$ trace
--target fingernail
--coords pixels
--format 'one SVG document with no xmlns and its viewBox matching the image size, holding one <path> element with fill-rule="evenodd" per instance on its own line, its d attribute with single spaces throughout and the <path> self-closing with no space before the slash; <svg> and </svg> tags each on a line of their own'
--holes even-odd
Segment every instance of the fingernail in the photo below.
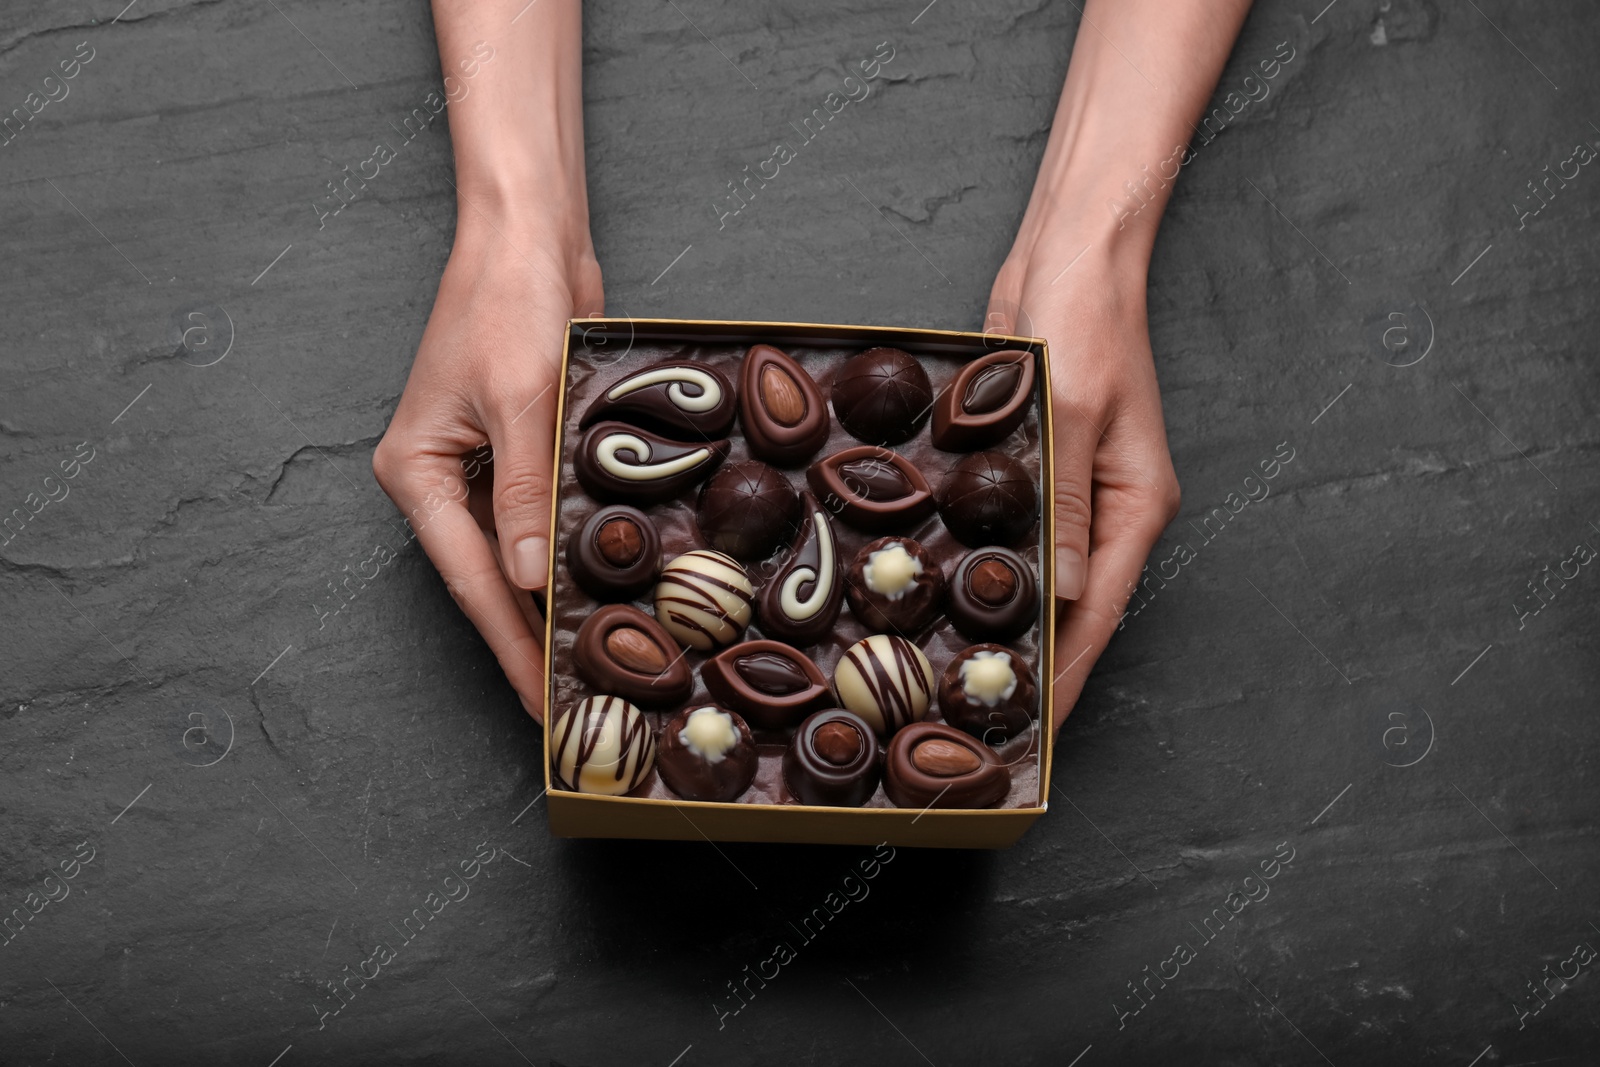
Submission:
<svg viewBox="0 0 1600 1067">
<path fill-rule="evenodd" d="M 1086 568 L 1082 556 L 1072 548 L 1063 546 L 1056 549 L 1055 565 L 1056 575 L 1056 596 L 1061 599 L 1076 601 L 1083 593 L 1086 577 Z"/>
<path fill-rule="evenodd" d="M 510 560 L 512 580 L 521 587 L 528 590 L 543 589 L 546 584 L 548 565 L 548 542 L 546 538 L 535 535 L 522 538 L 514 544 Z"/>
</svg>

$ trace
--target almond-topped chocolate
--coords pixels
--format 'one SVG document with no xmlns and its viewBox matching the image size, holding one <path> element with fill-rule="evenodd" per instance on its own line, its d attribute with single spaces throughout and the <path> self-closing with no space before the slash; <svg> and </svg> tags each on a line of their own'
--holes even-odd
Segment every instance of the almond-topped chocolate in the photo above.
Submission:
<svg viewBox="0 0 1600 1067">
<path fill-rule="evenodd" d="M 962 452 L 990 447 L 1010 435 L 1021 425 L 1033 401 L 1036 358 L 1028 351 L 1004 350 L 985 355 L 965 365 L 933 404 L 932 442 L 940 450 Z"/>
<path fill-rule="evenodd" d="M 830 430 L 828 411 L 816 384 L 802 367 L 781 350 L 770 345 L 758 344 L 749 349 L 741 368 L 739 389 L 742 427 L 751 454 L 770 463 L 790 466 L 806 462 L 826 441 Z"/>
<path fill-rule="evenodd" d="M 904 808 L 989 808 L 1003 800 L 1010 788 L 1010 773 L 1006 765 L 982 743 L 950 726 L 926 722 L 909 725 L 895 734 L 886 751 L 884 790 L 894 805 Z"/>
<path fill-rule="evenodd" d="M 869 533 L 888 533 L 897 530 L 908 530 L 934 510 L 934 501 L 925 478 L 907 459 L 888 449 L 865 445 L 842 450 L 814 464 L 807 471 L 808 482 L 822 505 L 854 527 Z"/>
<path fill-rule="evenodd" d="M 694 361 L 666 361 L 637 370 L 614 382 L 589 406 L 578 426 L 583 430 L 604 419 L 616 419 L 636 423 L 665 434 L 703 440 L 723 438 L 734 425 L 737 406 L 737 394 L 728 379 L 716 369 Z"/>
<path fill-rule="evenodd" d="M 788 645 L 772 640 L 751 640 L 728 648 L 705 662 L 701 668 L 701 678 L 710 694 L 721 704 L 740 713 L 757 729 L 782 730 L 792 726 L 807 714 L 833 705 L 833 696 L 821 671 L 809 657 Z"/>
<path fill-rule="evenodd" d="M 687 701 L 693 690 L 693 677 L 678 645 L 656 620 L 631 605 L 606 605 L 587 618 L 579 628 L 573 649 L 574 664 L 579 672 L 601 692 L 613 694 L 644 707 L 666 707 Z"/>
</svg>

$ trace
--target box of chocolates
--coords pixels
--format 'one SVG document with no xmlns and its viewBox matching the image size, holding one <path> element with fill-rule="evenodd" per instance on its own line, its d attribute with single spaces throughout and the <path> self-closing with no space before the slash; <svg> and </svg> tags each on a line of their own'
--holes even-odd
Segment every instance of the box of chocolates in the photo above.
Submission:
<svg viewBox="0 0 1600 1067">
<path fill-rule="evenodd" d="M 547 611 L 545 764 L 550 826 L 560 836 L 1005 848 L 1045 811 L 1049 785 L 1053 622 L 1051 435 L 1047 352 L 1042 339 L 944 331 L 838 325 L 598 318 L 570 322 L 563 362 Z"/>
</svg>

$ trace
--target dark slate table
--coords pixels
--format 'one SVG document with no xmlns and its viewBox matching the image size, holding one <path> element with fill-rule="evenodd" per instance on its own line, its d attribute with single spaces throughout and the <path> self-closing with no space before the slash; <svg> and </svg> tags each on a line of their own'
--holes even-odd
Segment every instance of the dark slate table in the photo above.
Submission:
<svg viewBox="0 0 1600 1067">
<path fill-rule="evenodd" d="M 1152 561 L 1180 560 L 1111 646 L 1061 737 L 1052 810 L 1013 850 L 997 854 L 895 853 L 836 917 L 795 931 L 871 850 L 556 841 L 544 827 L 538 733 L 370 475 L 369 459 L 399 396 L 452 236 L 454 203 L 445 117 L 417 130 L 356 203 L 323 220 L 317 202 L 439 86 L 430 19 L 423 3 L 195 3 L 70 0 L 0 12 L 0 105 L 19 108 L 64 59 L 78 73 L 3 148 L 5 385 L 0 417 L 3 775 L 0 1060 L 20 1064 L 556 1064 L 931 1063 L 1512 1064 L 1593 1062 L 1600 1011 L 1594 773 L 1597 597 L 1595 313 L 1597 169 L 1564 161 L 1600 140 L 1595 15 L 1587 3 L 1268 0 L 1250 18 L 1217 97 L 1289 42 L 1281 75 L 1185 168 L 1151 270 L 1150 320 L 1185 506 Z M 1074 4 L 745 5 L 679 2 L 590 8 L 586 30 L 587 138 L 594 227 L 613 314 L 975 326 L 1026 199 L 1080 17 Z M 717 226 L 724 188 L 884 40 L 897 54 L 871 97 L 846 111 L 739 216 Z M 381 940 L 393 957 L 336 1015 L 328 984 L 361 968 Z M 1237 505 L 1247 475 L 1290 452 L 1264 498 Z M 795 952 L 774 979 L 744 984 L 782 940 Z M 446 900 L 444 876 L 464 863 L 476 876 Z"/>
</svg>

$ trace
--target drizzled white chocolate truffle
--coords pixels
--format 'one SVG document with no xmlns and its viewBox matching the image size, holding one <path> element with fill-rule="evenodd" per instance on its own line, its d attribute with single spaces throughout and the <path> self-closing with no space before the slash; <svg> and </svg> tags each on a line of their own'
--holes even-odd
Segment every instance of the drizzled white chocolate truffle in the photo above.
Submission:
<svg viewBox="0 0 1600 1067">
<path fill-rule="evenodd" d="M 702 651 L 734 642 L 751 620 L 755 592 L 742 567 L 732 558 L 722 553 L 708 550 L 695 550 L 674 558 L 663 570 L 654 594 L 657 621 L 674 637 L 684 644 Z"/>
<path fill-rule="evenodd" d="M 637 707 L 615 696 L 594 696 L 561 713 L 550 728 L 557 778 L 563 787 L 581 792 L 621 796 L 635 789 L 650 771 L 655 757 L 655 742 L 645 717 Z"/>
</svg>

